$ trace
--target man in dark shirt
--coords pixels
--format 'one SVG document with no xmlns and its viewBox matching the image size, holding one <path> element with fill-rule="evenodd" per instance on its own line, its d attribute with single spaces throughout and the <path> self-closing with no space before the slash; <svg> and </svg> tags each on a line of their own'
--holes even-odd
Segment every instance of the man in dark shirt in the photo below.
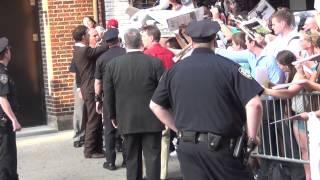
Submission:
<svg viewBox="0 0 320 180">
<path fill-rule="evenodd" d="M 96 48 L 89 47 L 89 39 L 88 28 L 82 25 L 78 25 L 73 32 L 73 37 L 76 42 L 74 48 L 73 57 L 76 67 L 79 72 L 81 82 L 80 84 L 80 88 L 82 96 L 87 108 L 88 120 L 86 126 L 86 130 L 84 149 L 84 154 L 85 158 L 100 158 L 104 157 L 103 147 L 102 142 L 102 119 L 101 115 L 96 112 L 95 107 L 94 81 L 94 71 L 97 58 L 105 51 L 107 50 L 107 46 L 104 44 Z"/>
<path fill-rule="evenodd" d="M 143 47 L 140 32 L 136 29 L 130 29 L 125 33 L 124 38 L 128 54 L 114 58 L 111 62 L 107 64 L 103 85 L 103 92 L 105 92 L 106 101 L 110 118 L 114 124 L 118 123 L 118 128 L 120 132 L 124 137 L 124 144 L 126 153 L 127 175 L 127 180 L 142 180 L 142 151 L 143 151 L 146 167 L 146 178 L 152 180 L 160 180 L 160 161 L 161 139 L 161 132 L 164 128 L 163 124 L 157 119 L 148 107 L 152 95 L 164 70 L 163 66 L 160 60 L 146 55 L 142 52 Z"/>
<path fill-rule="evenodd" d="M 152 98 L 150 107 L 159 119 L 167 126 L 175 131 L 179 133 L 179 142 L 177 151 L 183 177 L 184 180 L 232 179 L 244 180 L 253 179 L 249 172 L 239 158 L 233 157 L 230 148 L 236 138 L 242 135 L 243 125 L 247 122 L 247 131 L 250 144 L 255 142 L 257 131 L 262 117 L 262 105 L 259 96 L 263 91 L 263 88 L 247 73 L 237 64 L 221 56 L 215 54 L 211 48 L 214 43 L 215 35 L 220 28 L 218 23 L 207 20 L 191 22 L 187 28 L 188 35 L 192 38 L 194 51 L 191 56 L 178 63 L 164 74 Z M 174 115 L 172 115 L 168 109 L 172 109 Z"/>
<path fill-rule="evenodd" d="M 16 139 L 15 132 L 20 130 L 21 126 L 18 121 L 14 111 L 16 107 L 15 96 L 16 96 L 15 91 L 14 83 L 9 75 L 7 68 L 8 63 L 11 61 L 11 52 L 10 48 L 8 44 L 8 39 L 3 36 L 0 40 L 0 180 L 18 180 L 17 167 L 17 156 Z"/>
<path fill-rule="evenodd" d="M 120 47 L 119 36 L 118 38 L 119 31 L 115 28 L 109 28 L 104 35 L 104 40 L 109 48 L 109 50 L 103 53 L 98 59 L 96 63 L 95 78 L 95 96 L 100 98 L 96 98 L 96 112 L 101 113 L 102 94 L 103 78 L 105 71 L 106 65 L 114 58 L 125 54 L 126 50 Z M 116 139 L 120 145 L 122 142 L 121 137 L 115 137 L 118 135 L 116 127 L 114 128 L 109 118 L 108 113 L 106 106 L 106 103 L 103 103 L 103 107 L 104 129 L 105 147 L 106 151 L 106 161 L 103 165 L 104 168 L 111 170 L 115 170 L 116 168 L 115 164 L 116 156 L 115 146 L 116 144 Z M 122 166 L 125 167 L 125 154 L 123 150 L 123 161 Z"/>
</svg>

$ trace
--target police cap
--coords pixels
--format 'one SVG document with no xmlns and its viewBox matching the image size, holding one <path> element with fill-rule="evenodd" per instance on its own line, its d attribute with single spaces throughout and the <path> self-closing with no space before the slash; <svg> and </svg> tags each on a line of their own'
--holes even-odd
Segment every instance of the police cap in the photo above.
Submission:
<svg viewBox="0 0 320 180">
<path fill-rule="evenodd" d="M 0 52 L 4 51 L 8 45 L 8 39 L 5 37 L 1 37 L 0 40 Z"/>
<path fill-rule="evenodd" d="M 190 22 L 188 26 L 187 25 L 186 33 L 191 37 L 194 42 L 202 43 L 209 42 L 214 38 L 216 33 L 220 30 L 220 26 L 218 22 L 212 21 L 208 19 L 203 19 L 205 20 L 198 21 L 194 21 Z"/>
<path fill-rule="evenodd" d="M 117 28 L 109 28 L 104 34 L 103 38 L 105 42 L 111 41 L 117 38 L 118 38 L 119 32 Z"/>
</svg>

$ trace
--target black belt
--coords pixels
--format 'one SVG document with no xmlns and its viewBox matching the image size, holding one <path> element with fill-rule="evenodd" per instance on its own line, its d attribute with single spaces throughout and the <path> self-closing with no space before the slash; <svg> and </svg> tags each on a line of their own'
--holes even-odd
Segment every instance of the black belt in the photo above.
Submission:
<svg viewBox="0 0 320 180">
<path fill-rule="evenodd" d="M 230 138 L 221 136 L 216 134 L 211 133 L 207 133 L 188 131 L 179 131 L 178 133 L 178 137 L 180 141 L 185 142 L 190 142 L 196 144 L 200 142 L 207 143 L 208 145 L 209 146 L 217 148 L 218 147 L 233 147 L 236 141 L 236 139 L 234 138 Z"/>
</svg>

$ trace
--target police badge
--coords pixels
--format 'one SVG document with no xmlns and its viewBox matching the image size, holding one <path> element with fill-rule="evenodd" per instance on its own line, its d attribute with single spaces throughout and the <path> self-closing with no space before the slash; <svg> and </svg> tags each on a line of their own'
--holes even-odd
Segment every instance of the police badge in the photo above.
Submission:
<svg viewBox="0 0 320 180">
<path fill-rule="evenodd" d="M 8 81 L 8 76 L 5 74 L 0 74 L 0 81 L 2 84 L 6 84 Z"/>
<path fill-rule="evenodd" d="M 239 70 L 239 73 L 248 79 L 252 80 L 253 79 L 251 75 L 249 75 L 251 74 L 247 72 L 244 68 L 240 67 L 239 66 L 238 72 Z"/>
</svg>

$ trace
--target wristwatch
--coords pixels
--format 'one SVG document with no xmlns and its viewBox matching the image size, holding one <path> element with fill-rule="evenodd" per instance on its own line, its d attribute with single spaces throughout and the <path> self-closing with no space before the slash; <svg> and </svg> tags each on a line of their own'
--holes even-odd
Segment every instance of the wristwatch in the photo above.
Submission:
<svg viewBox="0 0 320 180">
<path fill-rule="evenodd" d="M 101 95 L 97 94 L 95 94 L 95 102 L 102 102 L 102 99 Z"/>
<path fill-rule="evenodd" d="M 248 137 L 247 144 L 247 152 L 250 152 L 254 150 L 254 149 L 258 144 L 257 139 L 252 137 Z"/>
</svg>

